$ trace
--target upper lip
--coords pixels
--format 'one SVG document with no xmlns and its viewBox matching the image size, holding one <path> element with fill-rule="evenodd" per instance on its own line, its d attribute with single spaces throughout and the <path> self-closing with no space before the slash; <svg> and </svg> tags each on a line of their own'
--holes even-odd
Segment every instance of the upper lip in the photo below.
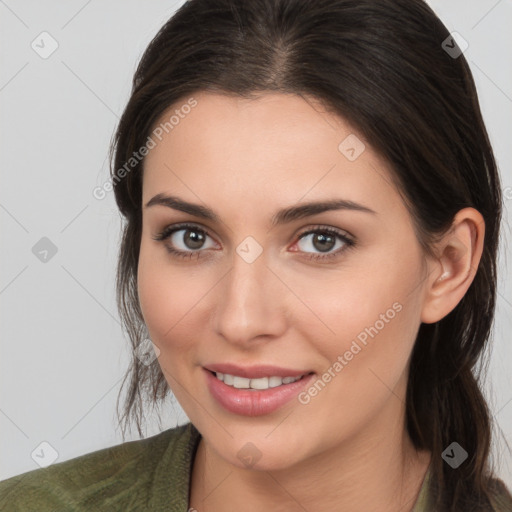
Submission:
<svg viewBox="0 0 512 512">
<path fill-rule="evenodd" d="M 254 379 L 273 376 L 286 377 L 298 377 L 312 372 L 308 370 L 298 370 L 270 365 L 239 366 L 231 363 L 220 363 L 218 364 L 209 364 L 204 366 L 205 369 L 215 372 Z"/>
</svg>

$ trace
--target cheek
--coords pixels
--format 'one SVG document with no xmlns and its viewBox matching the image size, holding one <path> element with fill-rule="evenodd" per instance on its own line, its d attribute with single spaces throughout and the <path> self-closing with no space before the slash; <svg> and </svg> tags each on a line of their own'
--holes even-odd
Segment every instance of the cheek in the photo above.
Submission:
<svg viewBox="0 0 512 512">
<path fill-rule="evenodd" d="M 194 320 L 194 310 L 193 305 L 197 303 L 197 298 L 187 277 L 187 273 L 178 271 L 170 265 L 159 261 L 160 255 L 158 251 L 150 252 L 141 247 L 138 270 L 138 290 L 140 306 L 151 340 L 160 350 L 158 362 L 169 387 L 180 403 L 187 403 L 187 393 L 183 394 L 185 389 L 192 389 L 192 383 L 187 372 L 193 357 L 194 340 L 197 334 L 188 322 Z"/>
<path fill-rule="evenodd" d="M 174 356 L 179 353 L 181 357 L 185 357 L 188 351 L 192 354 L 193 348 L 197 346 L 198 340 L 201 336 L 200 330 L 208 324 L 208 294 L 212 292 L 218 277 L 212 273 L 195 271 L 191 266 L 184 266 L 170 261 L 166 251 L 149 247 L 142 242 L 138 268 L 138 293 L 141 310 L 152 341 L 161 349 L 160 363 L 172 361 Z"/>
<path fill-rule="evenodd" d="M 412 283 L 419 278 L 412 266 L 404 274 L 399 265 L 392 271 L 388 268 L 386 272 L 371 272 L 370 279 L 346 279 L 324 290 L 324 294 L 315 294 L 310 305 L 335 334 L 320 326 L 317 330 L 311 328 L 312 323 L 302 319 L 303 334 L 315 345 L 315 352 L 320 353 L 324 362 L 324 367 L 320 369 L 319 380 L 300 397 L 303 403 L 314 411 L 319 420 L 336 426 L 336 435 L 345 438 L 360 430 L 388 403 L 400 404 L 405 398 L 405 372 L 419 325 L 419 301 L 415 293 L 411 294 Z M 322 328 L 327 333 L 320 336 L 314 334 Z"/>
<path fill-rule="evenodd" d="M 187 286 L 185 273 L 173 271 L 171 265 L 167 265 L 162 261 L 160 251 L 153 251 L 142 242 L 139 260 L 137 281 L 139 301 L 142 313 L 152 340 L 159 346 L 161 350 L 167 348 L 168 342 L 172 337 L 175 327 L 190 307 L 193 300 L 191 287 Z"/>
<path fill-rule="evenodd" d="M 307 304 L 317 318 L 310 316 L 301 322 L 306 337 L 311 340 L 317 339 L 316 348 L 330 365 L 340 356 L 346 355 L 345 359 L 355 372 L 357 367 L 364 365 L 366 373 L 369 365 L 381 369 L 391 377 L 391 372 L 401 373 L 410 354 L 420 322 L 421 304 L 421 288 L 420 283 L 421 261 L 418 253 L 414 249 L 408 253 L 391 251 L 371 261 L 363 261 L 331 279 L 322 281 L 322 285 L 304 282 L 303 294 L 309 289 Z"/>
<path fill-rule="evenodd" d="M 146 324 L 151 333 L 160 333 L 172 326 L 170 314 L 172 310 L 168 293 L 168 285 L 164 275 L 163 277 L 161 271 L 159 264 L 151 264 L 150 254 L 145 250 L 142 245 L 139 260 L 137 281 L 139 301 L 142 313 Z"/>
</svg>

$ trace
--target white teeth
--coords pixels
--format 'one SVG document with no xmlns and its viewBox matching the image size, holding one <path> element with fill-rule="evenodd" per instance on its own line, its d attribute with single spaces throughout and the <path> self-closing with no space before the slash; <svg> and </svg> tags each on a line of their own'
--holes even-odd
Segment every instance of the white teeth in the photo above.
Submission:
<svg viewBox="0 0 512 512">
<path fill-rule="evenodd" d="M 279 386 L 282 384 L 282 378 L 278 377 L 269 377 L 269 387 L 271 388 Z"/>
<path fill-rule="evenodd" d="M 244 389 L 249 389 L 250 387 L 250 379 L 236 376 L 235 375 L 233 385 L 235 388 Z"/>
<path fill-rule="evenodd" d="M 234 377 L 233 375 L 225 374 L 224 373 L 223 380 L 225 384 L 233 386 L 234 384 Z"/>
<path fill-rule="evenodd" d="M 275 376 L 251 379 L 217 372 L 215 376 L 226 384 L 239 389 L 251 389 L 262 390 L 277 387 L 283 384 L 289 384 L 302 378 L 302 375 L 297 377 L 284 377 Z"/>
<path fill-rule="evenodd" d="M 253 389 L 263 390 L 269 388 L 269 378 L 267 377 L 262 377 L 264 378 L 251 379 L 250 382 L 250 387 Z"/>
</svg>

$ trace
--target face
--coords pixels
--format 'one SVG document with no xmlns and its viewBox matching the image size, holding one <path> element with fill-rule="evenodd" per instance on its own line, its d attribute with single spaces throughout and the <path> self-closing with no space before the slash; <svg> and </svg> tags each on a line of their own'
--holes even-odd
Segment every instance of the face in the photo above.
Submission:
<svg viewBox="0 0 512 512">
<path fill-rule="evenodd" d="M 187 101 L 174 105 L 160 120 L 165 123 L 177 109 L 182 113 L 179 120 L 146 155 L 143 178 L 143 225 L 138 272 L 138 289 L 141 308 L 151 339 L 160 351 L 158 362 L 172 391 L 209 446 L 227 462 L 244 468 L 239 454 L 252 449 L 261 469 L 279 469 L 352 443 L 364 434 L 386 437 L 385 429 L 394 427 L 405 400 L 408 361 L 419 326 L 423 294 L 423 257 L 409 214 L 391 180 L 388 166 L 347 122 L 322 108 L 313 98 L 267 93 L 253 100 L 203 93 L 194 95 L 194 108 L 181 108 Z M 223 364 L 238 365 L 230 373 L 257 377 L 307 374 L 302 380 L 261 391 L 239 390 L 218 380 L 207 368 Z M 150 201 L 161 194 L 202 208 L 181 208 L 178 202 Z M 331 202 L 331 208 L 301 208 L 307 204 Z M 255 382 L 235 379 L 235 386 Z M 277 368 L 254 370 L 267 364 Z M 270 379 L 271 386 L 281 381 Z"/>
</svg>

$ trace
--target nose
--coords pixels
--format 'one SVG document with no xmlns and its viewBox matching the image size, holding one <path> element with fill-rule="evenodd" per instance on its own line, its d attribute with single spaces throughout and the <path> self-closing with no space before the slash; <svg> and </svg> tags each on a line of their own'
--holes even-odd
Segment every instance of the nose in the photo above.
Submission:
<svg viewBox="0 0 512 512">
<path fill-rule="evenodd" d="M 214 324 L 217 334 L 223 337 L 228 342 L 247 348 L 256 338 L 265 339 L 274 339 L 282 335 L 287 328 L 286 303 L 290 299 L 285 286 L 275 273 L 269 268 L 264 252 L 254 261 L 249 263 L 237 254 L 234 254 L 232 267 L 226 274 L 217 288 L 218 300 L 215 310 Z"/>
</svg>

